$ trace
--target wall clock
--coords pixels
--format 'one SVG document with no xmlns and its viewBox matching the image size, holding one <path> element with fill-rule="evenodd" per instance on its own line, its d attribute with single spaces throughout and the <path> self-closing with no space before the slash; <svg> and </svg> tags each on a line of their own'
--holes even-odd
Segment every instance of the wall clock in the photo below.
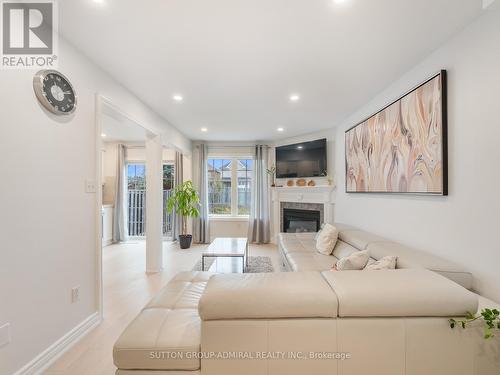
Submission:
<svg viewBox="0 0 500 375">
<path fill-rule="evenodd" d="M 49 111 L 57 115 L 67 115 L 71 114 L 75 111 L 77 103 L 76 93 L 72 85 L 66 77 L 58 71 L 52 70 L 44 70 L 37 72 L 33 79 L 33 87 L 37 98 L 42 105 Z"/>
</svg>

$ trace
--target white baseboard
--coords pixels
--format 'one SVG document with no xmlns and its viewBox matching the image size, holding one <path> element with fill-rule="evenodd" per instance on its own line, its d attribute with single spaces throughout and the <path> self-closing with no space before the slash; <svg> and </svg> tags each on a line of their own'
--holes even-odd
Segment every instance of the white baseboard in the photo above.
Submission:
<svg viewBox="0 0 500 375">
<path fill-rule="evenodd" d="M 71 330 L 45 350 L 15 373 L 14 375 L 36 375 L 40 374 L 56 361 L 60 357 L 87 334 L 98 325 L 100 324 L 101 318 L 98 312 L 95 312 Z"/>
</svg>

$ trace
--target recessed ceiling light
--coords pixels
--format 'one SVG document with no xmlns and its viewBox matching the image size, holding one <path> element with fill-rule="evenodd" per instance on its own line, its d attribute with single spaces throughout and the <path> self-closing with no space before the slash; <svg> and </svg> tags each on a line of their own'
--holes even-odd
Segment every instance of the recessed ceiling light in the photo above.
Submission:
<svg viewBox="0 0 500 375">
<path fill-rule="evenodd" d="M 294 94 L 290 95 L 290 101 L 295 102 L 299 100 L 300 98 L 301 97 L 297 94 Z"/>
<path fill-rule="evenodd" d="M 103 137 L 103 138 L 107 136 L 105 133 L 101 133 L 101 137 Z"/>
<path fill-rule="evenodd" d="M 296 148 L 300 150 L 303 149 L 303 146 L 300 145 Z"/>
<path fill-rule="evenodd" d="M 207 132 L 208 130 L 208 128 L 204 127 L 203 126 L 200 130 L 203 132 Z"/>
<path fill-rule="evenodd" d="M 176 95 L 173 95 L 173 100 L 179 102 L 183 101 L 183 96 L 178 94 L 174 94 Z"/>
<path fill-rule="evenodd" d="M 284 132 L 284 128 L 282 127 L 278 127 L 277 130 L 279 132 Z"/>
</svg>

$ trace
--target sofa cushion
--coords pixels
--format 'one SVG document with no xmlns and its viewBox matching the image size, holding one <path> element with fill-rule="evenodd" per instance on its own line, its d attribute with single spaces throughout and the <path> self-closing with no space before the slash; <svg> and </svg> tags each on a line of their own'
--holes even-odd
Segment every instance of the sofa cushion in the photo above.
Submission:
<svg viewBox="0 0 500 375">
<path fill-rule="evenodd" d="M 316 242 L 316 249 L 320 253 L 326 255 L 331 255 L 334 249 L 336 243 L 338 239 L 338 231 L 333 225 L 326 223 L 317 237 Z"/>
<path fill-rule="evenodd" d="M 199 300 L 206 286 L 206 282 L 197 282 L 195 283 L 178 281 L 170 283 L 157 294 L 146 306 L 146 308 L 157 308 L 180 309 L 185 309 L 189 308 L 193 309 L 197 309 Z"/>
<path fill-rule="evenodd" d="M 341 240 L 338 240 L 333 252 L 332 255 L 339 259 L 352 255 L 354 253 L 358 252 L 359 250 L 351 245 Z"/>
<path fill-rule="evenodd" d="M 188 271 L 184 272 L 181 272 L 174 276 L 169 283 L 171 283 L 181 281 L 193 283 L 207 282 L 214 274 L 214 273 L 207 272 L 201 271 Z"/>
<path fill-rule="evenodd" d="M 286 255 L 287 262 L 292 270 L 296 272 L 301 271 L 320 271 L 327 270 L 331 269 L 338 259 L 334 256 L 317 253 L 307 253 L 293 252 Z"/>
<path fill-rule="evenodd" d="M 152 372 L 149 370 L 127 370 L 117 369 L 114 375 L 201 375 L 201 371 L 191 371 L 187 372 L 182 370 L 178 371 L 171 371 L 167 370 L 163 371 L 159 370 L 154 370 L 156 371 Z"/>
<path fill-rule="evenodd" d="M 388 271 L 375 271 L 369 270 L 361 272 L 355 271 L 336 272 L 332 271 L 326 271 L 322 274 L 337 295 L 339 307 L 339 317 L 403 317 L 428 316 L 432 317 L 441 316 L 464 316 L 469 312 L 476 312 L 478 304 L 477 296 L 459 285 L 436 273 L 423 269 L 401 269 Z"/>
<path fill-rule="evenodd" d="M 384 238 L 374 234 L 361 230 L 348 228 L 348 229 L 339 230 L 339 238 L 343 241 L 360 250 L 366 250 L 369 244 L 376 242 L 387 242 L 388 240 Z"/>
<path fill-rule="evenodd" d="M 472 274 L 460 266 L 451 261 L 446 260 L 431 254 L 393 242 L 380 242 L 373 243 L 368 246 L 371 256 L 377 260 L 389 255 L 394 255 L 398 257 L 397 268 L 424 268 L 440 274 L 459 284 L 468 289 L 472 289 Z"/>
<path fill-rule="evenodd" d="M 198 312 L 198 303 L 208 280 L 214 274 L 206 272 L 183 272 L 176 275 L 146 306 L 125 330 L 115 344 L 113 351 L 114 363 L 121 370 L 186 370 L 193 371 L 200 369 L 200 361 L 193 353 L 200 352 L 200 320 Z"/>
<path fill-rule="evenodd" d="M 333 318 L 337 316 L 337 300 L 333 291 L 318 272 L 285 272 L 283 273 L 255 274 L 222 274 L 213 276 L 209 281 L 200 301 L 199 308 L 200 317 L 204 320 L 239 319 L 248 319 L 305 318 Z"/>
<path fill-rule="evenodd" d="M 315 237 L 316 233 L 279 233 L 279 244 L 282 252 L 285 254 L 293 252 L 313 253 L 317 252 L 316 251 L 315 247 L 316 243 Z"/>
<path fill-rule="evenodd" d="M 128 326 L 115 344 L 113 351 L 114 363 L 119 369 L 178 370 L 198 370 L 200 366 L 200 360 L 194 356 L 190 357 L 186 354 L 200 352 L 200 320 L 196 309 L 182 309 L 176 310 L 153 308 L 149 308 L 142 311 Z"/>
</svg>

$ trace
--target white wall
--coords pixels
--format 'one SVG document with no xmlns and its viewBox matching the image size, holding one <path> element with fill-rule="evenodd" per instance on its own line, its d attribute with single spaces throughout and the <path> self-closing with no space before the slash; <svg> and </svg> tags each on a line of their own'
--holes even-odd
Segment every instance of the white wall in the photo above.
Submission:
<svg viewBox="0 0 500 375">
<path fill-rule="evenodd" d="M 217 237 L 248 237 L 248 226 L 249 224 L 248 219 L 235 218 L 231 218 L 215 219 L 211 218 L 209 223 L 210 227 L 210 235 L 211 241 Z"/>
<path fill-rule="evenodd" d="M 0 165 L 3 180 L 0 197 L 0 235 L 2 239 L 0 267 L 0 325 L 11 322 L 12 342 L 0 349 L 0 374 L 10 374 L 22 367 L 77 325 L 96 311 L 96 194 L 85 194 L 85 179 L 96 179 L 95 93 L 99 92 L 148 128 L 166 135 L 176 147 L 190 152 L 190 141 L 73 48 L 60 40 L 59 68 L 74 84 L 78 97 L 78 109 L 69 121 L 49 114 L 42 109 L 35 98 L 32 87 L 33 70 L 0 70 L 0 146 L 2 150 Z M 72 305 L 70 289 L 80 285 L 80 302 Z"/>
<path fill-rule="evenodd" d="M 500 159 L 499 155 L 500 121 L 500 11 L 494 11 L 483 16 L 439 49 L 349 118 L 337 131 L 336 156 L 338 188 L 337 193 L 336 219 L 414 246 L 460 263 L 472 272 L 475 278 L 474 288 L 488 297 L 500 302 L 500 244 L 499 240 L 500 220 Z M 449 197 L 433 197 L 345 193 L 344 132 L 347 128 L 359 122 L 442 68 L 448 69 L 449 159 Z"/>
</svg>

